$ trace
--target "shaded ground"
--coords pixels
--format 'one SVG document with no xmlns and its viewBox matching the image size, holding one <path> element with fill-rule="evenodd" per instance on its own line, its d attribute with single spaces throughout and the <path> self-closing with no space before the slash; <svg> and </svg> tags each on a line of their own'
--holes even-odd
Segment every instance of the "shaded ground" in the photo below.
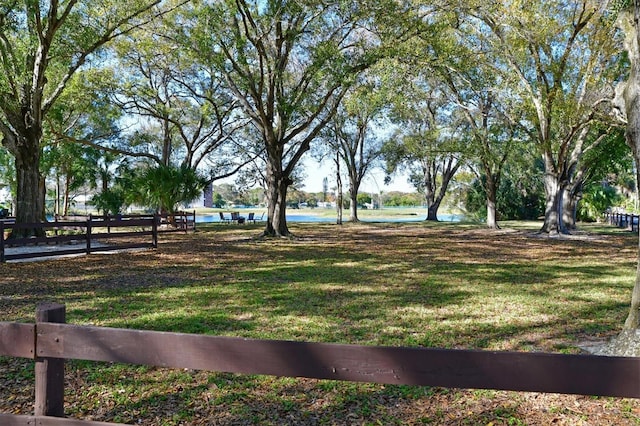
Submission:
<svg viewBox="0 0 640 426">
<path fill-rule="evenodd" d="M 298 240 L 254 241 L 258 227 L 216 227 L 187 235 L 164 235 L 158 250 L 1 265 L 0 320 L 31 322 L 38 301 L 66 302 L 68 322 L 112 326 L 268 338 L 373 344 L 567 352 L 578 353 L 581 341 L 602 342 L 617 334 L 623 321 L 634 275 L 637 237 L 629 234 L 589 235 L 563 240 L 534 237 L 528 230 L 487 231 L 461 225 L 360 225 L 356 226 L 292 225 Z M 635 400 L 562 395 L 357 384 L 134 367 L 74 361 L 68 364 L 66 410 L 71 417 L 146 425 L 317 424 L 379 424 L 514 425 L 523 424 L 610 425 L 640 424 L 640 401 Z M 33 371 L 29 361 L 0 358 L 0 412 L 31 414 L 33 410 Z"/>
</svg>

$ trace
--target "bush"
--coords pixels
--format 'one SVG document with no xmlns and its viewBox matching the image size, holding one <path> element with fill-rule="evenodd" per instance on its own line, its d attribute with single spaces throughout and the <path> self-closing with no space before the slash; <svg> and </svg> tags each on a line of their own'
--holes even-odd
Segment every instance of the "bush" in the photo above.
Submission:
<svg viewBox="0 0 640 426">
<path fill-rule="evenodd" d="M 499 187 L 497 197 L 497 214 L 499 220 L 528 220 L 535 219 L 542 215 L 544 211 L 544 194 L 541 188 L 527 188 L 520 182 L 515 182 L 508 178 L 503 178 Z M 486 194 L 483 183 L 477 179 L 473 183 L 471 188 L 467 193 L 465 203 L 465 208 L 470 215 L 482 220 L 486 220 Z"/>
<path fill-rule="evenodd" d="M 127 205 L 124 190 L 117 188 L 109 189 L 93 196 L 91 202 L 96 208 L 98 211 L 102 211 L 106 215 L 116 215 L 122 213 L 125 209 Z"/>
<path fill-rule="evenodd" d="M 622 198 L 613 187 L 601 184 L 589 185 L 583 192 L 583 196 L 578 205 L 577 212 L 577 219 L 582 221 L 593 222 L 601 219 L 603 213 L 609 208 L 616 205 L 622 201 Z"/>
<path fill-rule="evenodd" d="M 161 212 L 174 213 L 180 203 L 189 202 L 197 198 L 201 193 L 206 184 L 205 179 L 199 175 L 197 171 L 185 166 L 178 167 L 168 166 L 155 166 L 138 170 L 132 184 L 131 200 L 135 203 Z"/>
</svg>

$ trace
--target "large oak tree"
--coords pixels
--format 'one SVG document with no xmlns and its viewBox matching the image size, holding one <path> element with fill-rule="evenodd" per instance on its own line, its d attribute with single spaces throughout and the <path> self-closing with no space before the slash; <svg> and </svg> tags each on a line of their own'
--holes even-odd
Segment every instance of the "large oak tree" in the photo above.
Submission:
<svg viewBox="0 0 640 426">
<path fill-rule="evenodd" d="M 271 236 L 285 236 L 289 234 L 285 216 L 287 188 L 293 183 L 292 174 L 314 139 L 332 118 L 346 92 L 355 82 L 359 73 L 366 69 L 376 61 L 384 42 L 374 28 L 377 17 L 388 16 L 399 6 L 398 2 L 355 2 L 311 0 L 303 1 L 276 0 L 264 1 L 225 0 L 206 7 L 199 16 L 200 32 L 191 38 L 198 44 L 203 56 L 210 57 L 224 73 L 228 84 L 259 134 L 265 149 L 268 217 L 264 234 Z"/>
<path fill-rule="evenodd" d="M 21 223 L 31 223 L 43 220 L 44 210 L 44 180 L 39 168 L 42 149 L 43 125 L 47 116 L 75 74 L 84 67 L 90 67 L 94 61 L 105 60 L 100 57 L 101 49 L 112 40 L 145 24 L 156 15 L 174 6 L 159 0 L 133 0 L 125 2 L 114 0 L 54 0 L 46 2 L 26 0 L 0 2 L 0 132 L 2 136 L 2 143 L 14 158 L 17 175 L 16 220 Z M 33 234 L 36 230 L 25 230 L 24 234 Z"/>
<path fill-rule="evenodd" d="M 114 77 L 113 88 L 109 90 L 112 102 L 132 119 L 137 119 L 139 126 L 129 138 L 122 138 L 119 144 L 106 147 L 125 155 L 148 159 L 160 165 L 180 164 L 192 169 L 203 169 L 208 166 L 211 180 L 228 177 L 236 172 L 252 158 L 235 139 L 247 121 L 239 112 L 237 102 L 226 87 L 218 70 L 203 63 L 184 41 L 172 36 L 184 15 L 176 13 L 128 36 L 120 38 L 114 49 L 117 60 L 111 65 Z"/>
<path fill-rule="evenodd" d="M 427 221 L 438 221 L 438 211 L 446 195 L 450 183 L 465 161 L 464 148 L 468 143 L 465 136 L 469 131 L 460 110 L 453 108 L 449 99 L 446 85 L 429 70 L 425 72 L 419 71 L 413 76 L 410 68 L 398 68 L 404 70 L 400 75 L 403 83 L 397 86 L 401 95 L 396 97 L 391 115 L 392 120 L 396 126 L 396 130 L 382 148 L 388 177 L 399 171 L 408 173 L 410 182 L 424 195 L 427 208 Z"/>
<path fill-rule="evenodd" d="M 493 47 L 494 57 L 502 59 L 494 64 L 496 72 L 517 76 L 517 84 L 510 88 L 512 95 L 520 99 L 525 106 L 520 123 L 537 146 L 545 167 L 544 183 L 546 195 L 545 221 L 541 231 L 550 233 L 567 232 L 566 225 L 572 212 L 568 208 L 571 186 L 585 149 L 592 143 L 600 142 L 598 121 L 610 98 L 607 92 L 611 77 L 610 71 L 617 63 L 617 45 L 610 32 L 601 22 L 601 3 L 591 0 L 572 1 L 550 0 L 541 2 L 494 2 L 469 9 L 469 14 L 478 18 L 475 23 L 478 27 L 477 36 Z M 486 29 L 490 30 L 491 37 L 484 38 Z"/>
<path fill-rule="evenodd" d="M 626 135 L 627 143 L 632 150 L 636 164 L 637 181 L 640 185 L 640 172 L 637 166 L 640 162 L 640 0 L 635 0 L 610 1 L 611 14 L 617 14 L 617 23 L 624 33 L 624 47 L 627 51 L 630 64 L 628 78 L 616 87 L 616 106 L 619 110 L 620 116 L 626 123 Z M 632 294 L 629 314 L 624 325 L 624 329 L 635 330 L 640 326 L 640 256 L 638 260 L 636 279 Z"/>
</svg>

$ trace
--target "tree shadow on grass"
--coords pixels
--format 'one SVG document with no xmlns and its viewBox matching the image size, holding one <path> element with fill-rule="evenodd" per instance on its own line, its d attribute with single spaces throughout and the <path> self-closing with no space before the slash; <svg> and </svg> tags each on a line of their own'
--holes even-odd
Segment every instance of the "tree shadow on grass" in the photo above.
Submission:
<svg viewBox="0 0 640 426">
<path fill-rule="evenodd" d="M 514 350 L 554 349 L 555 342 L 565 344 L 581 333 L 608 333 L 622 323 L 626 303 L 608 296 L 589 296 L 590 292 L 616 286 L 621 294 L 630 290 L 619 277 L 623 269 L 634 265 L 628 260 L 610 267 L 599 259 L 595 266 L 581 264 L 580 256 L 602 257 L 609 247 L 594 245 L 505 237 L 500 244 L 489 243 L 483 234 L 446 228 L 429 234 L 406 235 L 405 228 L 395 227 L 388 235 L 378 227 L 363 227 L 353 237 L 353 244 L 343 244 L 337 235 L 315 240 L 269 245 L 231 237 L 226 241 L 216 241 L 217 233 L 198 235 L 197 241 L 175 236 L 176 246 L 145 254 L 103 256 L 7 267 L 0 302 L 4 320 L 32 320 L 37 301 L 67 302 L 70 322 L 99 320 L 112 326 L 255 337 L 270 334 L 278 338 L 356 343 L 483 348 L 509 341 Z M 266 397 L 267 386 L 253 392 L 252 378 L 237 379 L 237 387 L 203 380 L 150 397 L 143 396 L 130 403 L 126 401 L 106 410 L 105 419 L 137 410 L 152 425 L 159 418 L 171 418 L 182 411 L 189 412 L 198 395 L 215 403 L 205 413 L 220 424 L 276 424 L 357 423 L 419 419 L 394 415 L 394 402 L 412 404 L 404 399 L 390 400 L 383 391 L 367 385 L 348 385 L 347 396 L 333 395 L 328 385 L 318 386 L 319 391 L 294 385 Z M 491 295 L 503 297 L 512 307 L 525 297 L 533 300 L 530 312 L 542 316 L 499 325 L 486 319 L 482 305 Z M 299 333 L 281 321 L 298 318 L 309 320 Z M 404 308 L 415 309 L 414 323 L 401 317 Z M 314 321 L 327 323 L 325 328 L 311 329 Z M 418 338 L 407 337 L 414 332 L 422 333 Z"/>
<path fill-rule="evenodd" d="M 407 424 L 429 424 L 450 425 L 473 424 L 552 424 L 559 421 L 564 424 L 592 423 L 597 424 L 624 424 L 624 420 L 629 420 L 628 424 L 633 424 L 632 416 L 626 417 L 610 409 L 603 410 L 599 399 L 547 394 L 528 394 L 486 391 L 464 391 L 429 387 L 364 384 L 329 381 L 283 379 L 244 375 L 195 373 L 192 381 L 177 382 L 173 391 L 109 405 L 110 409 L 104 411 L 93 419 L 103 421 L 113 420 L 144 425 L 160 424 L 271 425 L 372 424 L 402 425 Z M 571 408 L 563 411 L 562 406 Z"/>
<path fill-rule="evenodd" d="M 571 265 L 570 258 L 583 256 L 576 249 L 597 257 L 608 250 L 604 245 L 530 239 L 517 235 L 506 235 L 497 244 L 484 232 L 446 227 L 430 229 L 396 226 L 389 229 L 377 226 L 356 226 L 346 237 L 320 230 L 307 240 L 266 243 L 245 239 L 246 231 L 226 232 L 220 239 L 217 232 L 204 232 L 194 239 L 190 236 L 170 236 L 172 242 L 155 252 L 90 257 L 48 262 L 44 265 L 16 266 L 1 288 L 0 306 L 8 319 L 31 320 L 37 301 L 55 301 L 68 304 L 69 321 L 105 323 L 114 326 L 137 327 L 174 331 L 194 330 L 198 332 L 251 334 L 270 322 L 296 317 L 326 321 L 329 327 L 343 327 L 337 332 L 311 332 L 308 336 L 322 339 L 387 341 L 387 336 L 377 340 L 376 335 L 390 334 L 389 341 L 397 341 L 390 332 L 372 329 L 376 326 L 397 324 L 397 334 L 417 326 L 405 324 L 397 313 L 405 307 L 421 311 L 425 322 L 447 320 L 440 311 L 448 307 L 447 316 L 461 323 L 464 316 L 482 324 L 482 303 L 494 294 L 516 306 L 525 297 L 536 303 L 535 312 L 571 322 L 577 315 L 563 307 L 562 302 L 588 305 L 588 313 L 621 310 L 620 301 L 608 306 L 600 300 L 580 295 L 603 286 L 602 282 L 619 274 L 619 270 L 599 266 Z M 563 263 L 547 262 L 549 257 L 571 254 Z M 281 327 L 286 337 L 305 338 L 305 333 L 286 334 L 286 324 Z M 571 285 L 559 278 L 564 276 L 572 276 Z M 530 262 L 540 255 L 544 263 Z M 415 344 L 430 344 L 428 338 Z M 432 344 L 443 339 L 431 339 Z"/>
</svg>

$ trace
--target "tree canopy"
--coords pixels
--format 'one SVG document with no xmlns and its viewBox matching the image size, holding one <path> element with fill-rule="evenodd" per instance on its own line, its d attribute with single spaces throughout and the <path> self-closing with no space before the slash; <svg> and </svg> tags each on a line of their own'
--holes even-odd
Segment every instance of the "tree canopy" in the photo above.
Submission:
<svg viewBox="0 0 640 426">
<path fill-rule="evenodd" d="M 92 67 L 93 63 L 106 60 L 101 54 L 106 44 L 147 24 L 155 17 L 175 7 L 170 1 L 133 0 L 125 3 L 111 0 L 95 1 L 73 1 L 62 2 L 17 1 L 0 3 L 0 131 L 3 145 L 14 157 L 17 177 L 16 204 L 16 217 L 19 222 L 27 223 L 42 220 L 44 213 L 44 183 L 40 168 L 42 148 L 43 127 L 45 120 L 68 86 L 70 81 L 79 70 Z M 29 234 L 35 231 L 26 229 L 25 233 Z"/>
<path fill-rule="evenodd" d="M 287 195 L 304 173 L 300 164 L 309 151 L 325 146 L 327 131 L 333 129 L 341 172 L 348 173 L 353 209 L 357 204 L 359 185 L 383 151 L 387 172 L 406 172 L 429 206 L 428 219 L 436 219 L 438 208 L 457 172 L 474 173 L 486 199 L 486 225 L 496 228 L 503 198 L 499 193 L 503 178 L 510 184 L 537 180 L 542 164 L 546 206 L 543 232 L 569 232 L 574 225 L 579 202 L 589 199 L 588 191 L 596 192 L 593 155 L 609 144 L 617 125 L 611 118 L 614 83 L 624 78 L 629 61 L 622 53 L 622 39 L 612 22 L 630 7 L 630 3 L 601 4 L 591 0 L 526 2 L 384 1 L 380 2 L 227 0 L 216 2 L 185 1 L 77 2 L 13 2 L 0 4 L 0 129 L 3 147 L 15 163 L 2 169 L 14 190 L 17 221 L 32 222 L 44 219 L 46 189 L 56 181 L 64 200 L 76 185 L 86 185 L 109 196 L 117 181 L 83 173 L 82 159 L 104 167 L 107 154 L 129 159 L 132 169 L 189 168 L 211 182 L 237 174 L 239 186 L 263 186 L 268 213 L 264 235 L 286 236 Z M 536 152 L 537 160 L 516 158 L 523 152 Z M 388 140 L 382 151 L 377 148 L 382 139 Z"/>
</svg>

